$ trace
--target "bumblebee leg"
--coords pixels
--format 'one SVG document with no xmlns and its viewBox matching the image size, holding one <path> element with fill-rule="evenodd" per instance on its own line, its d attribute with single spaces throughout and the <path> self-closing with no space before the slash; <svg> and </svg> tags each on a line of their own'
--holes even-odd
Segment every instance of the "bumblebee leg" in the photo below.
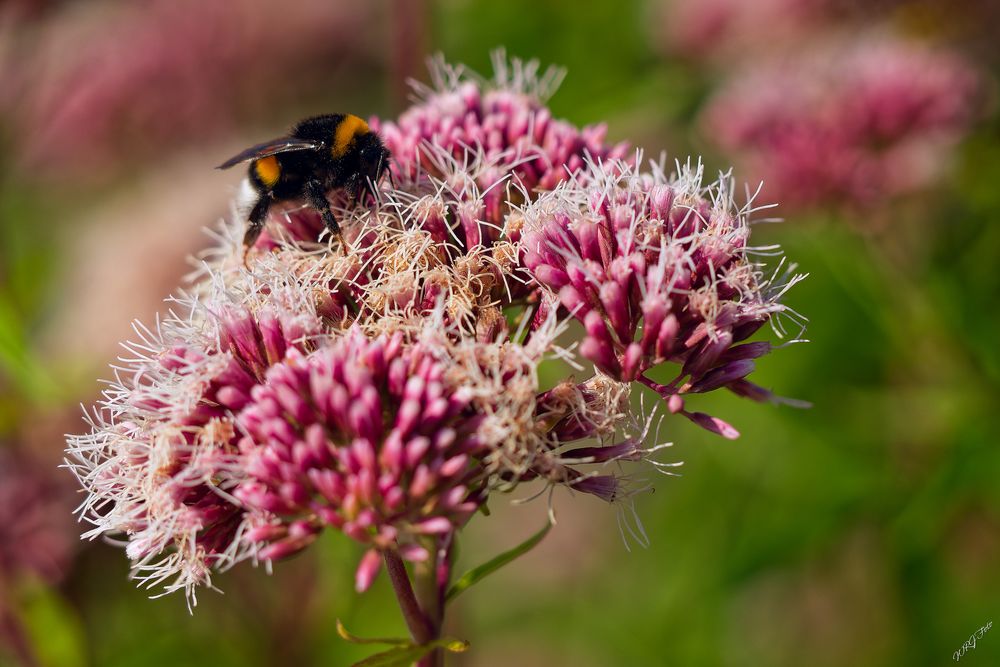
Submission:
<svg viewBox="0 0 1000 667">
<path fill-rule="evenodd" d="M 306 197 L 309 203 L 321 216 L 326 227 L 334 238 L 339 241 L 341 238 L 341 230 L 330 208 L 325 189 L 321 183 L 317 181 L 310 181 L 306 184 L 305 191 Z"/>
<path fill-rule="evenodd" d="M 344 190 L 349 194 L 351 206 L 356 205 L 358 201 L 362 196 L 364 192 L 364 188 L 357 174 L 352 174 L 344 186 Z"/>
<path fill-rule="evenodd" d="M 258 200 L 252 209 L 248 217 L 248 226 L 244 236 L 243 243 L 245 249 L 249 249 L 256 241 L 262 232 L 272 200 L 268 194 L 261 194 Z"/>
</svg>

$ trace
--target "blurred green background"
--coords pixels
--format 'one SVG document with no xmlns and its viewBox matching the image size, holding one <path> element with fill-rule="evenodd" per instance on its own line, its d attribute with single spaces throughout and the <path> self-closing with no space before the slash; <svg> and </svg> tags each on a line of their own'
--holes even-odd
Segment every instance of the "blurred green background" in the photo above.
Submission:
<svg viewBox="0 0 1000 667">
<path fill-rule="evenodd" d="M 248 141 L 269 136 L 305 114 L 336 110 L 392 116 L 405 107 L 405 77 L 426 78 L 422 58 L 433 51 L 488 74 L 490 49 L 567 67 L 569 75 L 550 103 L 555 115 L 579 124 L 607 122 L 610 137 L 675 157 L 702 155 L 711 173 L 736 161 L 717 150 L 696 119 L 712 92 L 745 58 L 709 63 L 672 48 L 669 3 L 552 1 L 288 2 L 239 1 L 231 3 L 163 2 L 7 2 L 0 10 L 0 440 L 14 458 L 2 460 L 0 521 L 0 664 L 58 666 L 231 665 L 347 665 L 371 652 L 338 639 L 335 618 L 362 636 L 402 634 L 403 624 L 384 577 L 362 598 L 351 587 L 359 550 L 343 536 L 326 534 L 316 548 L 265 573 L 246 564 L 216 579 L 224 595 L 205 589 L 192 617 L 181 595 L 152 601 L 127 580 L 128 562 L 119 548 L 98 543 L 74 544 L 80 526 L 63 521 L 75 504 L 73 481 L 60 469 L 62 433 L 84 431 L 78 405 L 92 403 L 133 317 L 149 322 L 188 269 L 184 258 L 211 242 L 200 230 L 225 214 L 236 182 L 211 167 Z M 556 494 L 558 525 L 539 548 L 470 591 L 450 611 L 449 634 L 472 640 L 472 651 L 450 659 L 457 665 L 939 665 L 950 661 L 973 632 L 1000 616 L 1000 120 L 993 102 L 998 53 L 982 33 L 990 3 L 967 0 L 935 15 L 933 3 L 840 1 L 819 29 L 848 31 L 860 20 L 959 50 L 979 69 L 985 92 L 976 122 L 942 160 L 949 165 L 932 185 L 873 210 L 777 210 L 786 223 L 757 227 L 757 244 L 779 243 L 810 277 L 791 292 L 787 303 L 809 317 L 808 344 L 791 346 L 760 360 L 757 382 L 814 404 L 810 410 L 753 404 L 731 396 L 705 397 L 699 405 L 739 426 L 743 438 L 727 442 L 674 418 L 664 426 L 684 476 L 656 478 L 656 490 L 636 503 L 653 545 L 626 550 L 613 509 L 590 497 Z M 544 524 L 544 500 L 515 508 L 499 497 L 494 518 L 474 518 L 461 543 L 466 566 L 515 544 Z M 959 662 L 972 665 L 1000 665 L 1000 629 L 986 632 Z M 13 493 L 22 469 L 40 478 L 39 487 Z M 55 507 L 26 528 L 18 523 L 44 502 Z M 30 537 L 46 529 L 68 537 L 34 545 Z M 737 180 L 755 183 L 760 176 L 736 170 Z M 48 555 L 58 566 L 36 567 Z"/>
</svg>

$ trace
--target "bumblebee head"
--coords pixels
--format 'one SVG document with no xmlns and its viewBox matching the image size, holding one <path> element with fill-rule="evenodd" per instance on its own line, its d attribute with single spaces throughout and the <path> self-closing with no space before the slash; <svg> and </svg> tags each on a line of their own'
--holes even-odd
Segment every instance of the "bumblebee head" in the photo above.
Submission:
<svg viewBox="0 0 1000 667">
<path fill-rule="evenodd" d="M 391 157 L 390 151 L 386 148 L 377 134 L 371 132 L 358 137 L 358 163 L 361 174 L 373 184 L 379 181 L 383 174 L 388 170 Z"/>
</svg>

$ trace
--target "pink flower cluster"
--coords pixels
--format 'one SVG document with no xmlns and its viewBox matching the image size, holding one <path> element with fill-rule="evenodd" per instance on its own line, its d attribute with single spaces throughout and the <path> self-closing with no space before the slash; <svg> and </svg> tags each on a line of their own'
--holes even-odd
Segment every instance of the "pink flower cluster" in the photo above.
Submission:
<svg viewBox="0 0 1000 667">
<path fill-rule="evenodd" d="M 621 382 L 642 382 L 667 399 L 671 412 L 683 414 L 697 424 L 731 438 L 739 434 L 724 421 L 684 409 L 683 395 L 702 393 L 725 387 L 745 397 L 768 397 L 770 393 L 743 379 L 754 370 L 754 359 L 767 353 L 772 346 L 765 341 L 742 344 L 775 314 L 788 312 L 778 299 L 789 283 L 770 283 L 747 254 L 750 229 L 746 218 L 732 207 L 725 189 L 712 192 L 714 202 L 691 190 L 700 187 L 700 174 L 692 172 L 672 185 L 661 178 L 599 172 L 581 176 L 590 186 L 576 193 L 571 186 L 558 189 L 527 208 L 521 246 L 524 266 L 535 281 L 557 298 L 559 306 L 584 324 L 586 334 L 579 351 L 603 373 Z M 680 366 L 680 373 L 667 386 L 655 383 L 643 374 L 668 361 Z"/>
<path fill-rule="evenodd" d="M 900 39 L 879 37 L 862 40 L 853 39 L 814 49 L 808 56 L 766 62 L 736 78 L 717 93 L 702 113 L 705 132 L 725 150 L 743 156 L 748 170 L 763 177 L 769 193 L 792 205 L 869 206 L 873 203 L 927 186 L 937 178 L 947 162 L 948 149 L 962 137 L 975 115 L 978 81 L 974 70 L 957 56 Z"/>
<path fill-rule="evenodd" d="M 373 128 L 380 131 L 403 179 L 415 179 L 423 172 L 438 175 L 459 192 L 468 186 L 461 181 L 470 175 L 468 167 L 475 163 L 477 168 L 471 171 L 473 185 L 485 193 L 483 219 L 495 225 L 502 224 L 508 194 L 501 185 L 508 179 L 522 194 L 549 189 L 584 167 L 586 160 L 614 160 L 626 157 L 627 144 L 607 145 L 605 124 L 578 128 L 565 121 L 555 119 L 544 103 L 563 75 L 560 70 L 550 69 L 538 77 L 537 63 L 508 63 L 501 52 L 493 59 L 496 73 L 493 85 L 485 88 L 477 82 L 463 78 L 463 69 L 449 66 L 439 59 L 435 77 L 438 88 L 422 90 L 424 99 L 405 111 L 396 122 L 381 122 L 373 118 Z M 461 173 L 455 173 L 454 165 L 459 166 Z"/>
<path fill-rule="evenodd" d="M 704 186 L 700 170 L 685 167 L 673 176 L 642 171 L 596 129 L 579 129 L 551 118 L 541 101 L 556 75 L 537 73 L 537 64 L 499 62 L 496 80 L 489 84 L 442 64 L 434 71 L 439 86 L 396 122 L 374 122 L 395 154 L 396 188 L 384 187 L 375 202 L 333 202 L 344 230 L 344 245 L 322 247 L 309 210 L 273 214 L 266 237 L 244 258 L 241 218 L 225 226 L 190 295 L 177 301 L 185 309 L 134 345 L 92 421 L 92 433 L 71 438 L 68 461 L 89 493 L 81 513 L 94 527 L 87 535 L 125 534 L 136 578 L 174 590 L 210 583 L 211 572 L 245 559 L 271 561 L 301 550 L 326 528 L 341 531 L 367 548 L 355 578 L 359 589 L 369 586 L 383 557 L 429 563 L 447 585 L 453 537 L 493 492 L 535 481 L 627 504 L 636 490 L 616 463 L 642 461 L 668 474 L 671 465 L 650 458 L 661 446 L 646 444 L 652 418 L 635 414 L 629 398 L 635 382 L 646 384 L 668 399 L 670 409 L 727 436 L 735 435 L 728 424 L 685 408 L 682 396 L 724 387 L 759 400 L 769 394 L 744 379 L 769 343 L 739 343 L 785 309 L 778 301 L 790 281 L 766 277 L 750 258 L 748 208 L 736 209 L 726 179 Z M 548 358 L 562 358 L 587 375 L 543 388 L 537 367 Z M 571 317 L 583 320 L 588 334 L 577 353 L 562 344 Z M 681 365 L 681 375 L 669 385 L 656 385 L 644 373 L 668 362 Z"/>
<path fill-rule="evenodd" d="M 281 558 L 305 547 L 324 526 L 333 526 L 360 542 L 382 549 L 398 548 L 405 559 L 426 560 L 430 554 L 419 542 L 419 536 L 447 534 L 462 526 L 484 498 L 485 475 L 475 461 L 483 449 L 477 435 L 478 418 L 467 410 L 470 392 L 444 384 L 445 367 L 419 346 L 404 349 L 402 335 L 371 340 L 355 329 L 310 356 L 292 355 L 271 369 L 239 409 L 236 422 L 245 435 L 239 443 L 247 478 L 233 493 L 248 507 L 262 509 L 276 520 L 250 528 L 247 539 L 271 544 L 259 553 L 263 559 Z M 365 590 L 374 575 L 371 564 L 381 562 L 377 557 L 364 559 L 357 586 Z"/>
<path fill-rule="evenodd" d="M 145 339 L 130 346 L 134 356 L 126 360 L 129 377 L 121 376 L 107 393 L 105 407 L 92 415 L 93 432 L 75 439 L 75 459 L 69 464 L 91 493 L 81 507 L 82 516 L 96 526 L 84 536 L 93 537 L 106 533 L 110 525 L 130 536 L 126 552 L 135 563 L 134 576 L 150 585 L 166 583 L 168 590 L 190 587 L 194 582 L 207 582 L 207 570 L 243 557 L 244 547 L 239 538 L 244 529 L 244 509 L 234 502 L 231 493 L 244 478 L 230 406 L 247 396 L 263 378 L 269 366 L 285 358 L 291 350 L 308 350 L 308 337 L 317 328 L 317 320 L 303 313 L 280 312 L 265 308 L 255 315 L 242 308 L 226 307 L 212 318 L 216 326 L 215 341 L 207 338 L 204 331 L 178 319 L 168 320 L 156 334 L 139 328 Z M 160 556 L 168 549 L 176 549 L 163 561 Z"/>
</svg>

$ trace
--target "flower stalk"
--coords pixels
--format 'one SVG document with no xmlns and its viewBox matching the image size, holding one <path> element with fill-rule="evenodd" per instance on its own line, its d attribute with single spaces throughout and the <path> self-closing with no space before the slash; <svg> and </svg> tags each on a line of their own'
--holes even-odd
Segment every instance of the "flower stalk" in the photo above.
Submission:
<svg viewBox="0 0 1000 667">
<path fill-rule="evenodd" d="M 425 644 L 438 637 L 429 619 L 420 606 L 404 562 L 395 550 L 385 550 L 384 557 L 387 572 L 398 601 L 404 619 L 415 642 L 419 644 Z"/>
</svg>

